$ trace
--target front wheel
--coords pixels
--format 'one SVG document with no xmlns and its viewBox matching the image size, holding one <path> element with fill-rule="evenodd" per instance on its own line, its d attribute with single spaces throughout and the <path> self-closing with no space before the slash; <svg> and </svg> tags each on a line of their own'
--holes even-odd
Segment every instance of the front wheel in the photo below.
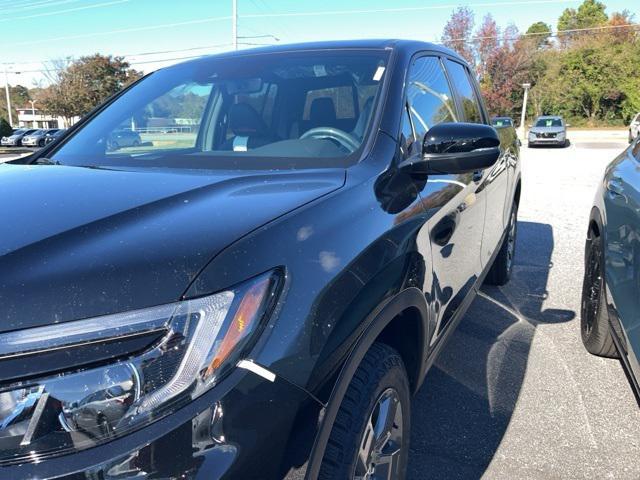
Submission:
<svg viewBox="0 0 640 480">
<path fill-rule="evenodd" d="M 583 344 L 588 351 L 595 355 L 612 358 L 617 358 L 618 356 L 609 327 L 608 315 L 604 290 L 604 275 L 602 241 L 600 237 L 590 230 L 586 248 L 586 256 L 581 305 L 581 336 Z"/>
<path fill-rule="evenodd" d="M 318 478 L 322 480 L 338 479 L 365 480 L 385 479 L 400 480 L 405 478 L 407 468 L 410 430 L 410 398 L 409 383 L 402 359 L 394 349 L 382 343 L 375 343 L 365 355 L 346 392 L 334 423 L 322 462 Z"/>
</svg>

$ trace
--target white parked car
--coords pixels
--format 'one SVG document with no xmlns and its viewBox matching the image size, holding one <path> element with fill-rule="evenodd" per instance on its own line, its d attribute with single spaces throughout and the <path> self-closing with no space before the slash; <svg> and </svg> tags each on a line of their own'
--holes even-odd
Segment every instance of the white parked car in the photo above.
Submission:
<svg viewBox="0 0 640 480">
<path fill-rule="evenodd" d="M 629 129 L 629 143 L 631 143 L 636 139 L 637 139 L 640 134 L 640 113 L 638 113 L 634 118 L 631 123 Z"/>
</svg>

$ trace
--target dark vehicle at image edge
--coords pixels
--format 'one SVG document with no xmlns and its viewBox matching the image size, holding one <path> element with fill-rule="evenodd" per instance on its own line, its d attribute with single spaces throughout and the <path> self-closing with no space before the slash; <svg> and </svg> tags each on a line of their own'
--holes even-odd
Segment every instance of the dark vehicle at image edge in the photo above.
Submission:
<svg viewBox="0 0 640 480">
<path fill-rule="evenodd" d="M 639 362 L 640 350 L 640 300 L 637 293 L 640 282 L 640 177 L 638 173 L 640 165 L 640 138 L 636 141 L 607 166 L 603 180 L 599 186 L 591 213 L 585 250 L 585 271 L 582 296 L 581 321 L 581 331 L 583 343 L 589 352 L 603 357 L 620 358 L 638 400 L 640 401 L 640 366 Z"/>
<path fill-rule="evenodd" d="M 1 197 L 13 207 L 5 210 L 3 226 L 30 223 L 29 228 L 7 229 L 0 236 L 0 383 L 0 473 L 2 478 L 273 478 L 404 478 L 410 429 L 410 399 L 484 280 L 504 285 L 511 275 L 520 187 L 519 150 L 513 130 L 491 128 L 475 79 L 459 55 L 435 45 L 410 41 L 374 40 L 281 46 L 226 54 L 195 60 L 150 74 L 68 130 L 62 138 L 31 157 L 0 166 Z M 149 129 L 144 120 L 170 111 L 185 98 L 190 98 L 192 133 L 113 151 L 106 146 L 111 134 L 129 125 Z"/>
</svg>

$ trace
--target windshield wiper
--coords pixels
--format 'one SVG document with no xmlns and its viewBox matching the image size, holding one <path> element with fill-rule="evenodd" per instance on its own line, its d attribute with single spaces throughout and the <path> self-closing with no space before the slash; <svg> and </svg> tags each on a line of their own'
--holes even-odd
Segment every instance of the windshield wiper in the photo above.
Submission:
<svg viewBox="0 0 640 480">
<path fill-rule="evenodd" d="M 61 165 L 60 161 L 53 160 L 46 157 L 40 157 L 32 164 L 43 165 Z"/>
</svg>

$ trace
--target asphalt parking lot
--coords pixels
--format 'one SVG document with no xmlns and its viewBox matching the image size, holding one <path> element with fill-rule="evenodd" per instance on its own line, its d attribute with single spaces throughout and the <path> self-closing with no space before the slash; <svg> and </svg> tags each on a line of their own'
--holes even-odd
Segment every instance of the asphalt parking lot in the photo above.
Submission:
<svg viewBox="0 0 640 480">
<path fill-rule="evenodd" d="M 588 217 L 596 187 L 606 166 L 626 145 L 623 136 L 590 134 L 570 136 L 573 144 L 567 149 L 544 148 L 522 149 L 523 183 L 515 271 L 511 283 L 505 287 L 484 287 L 426 379 L 413 404 L 409 479 L 574 479 L 589 478 L 640 479 L 640 410 L 618 361 L 592 357 L 583 349 L 579 336 L 579 313 L 584 239 Z M 0 154 L 0 162 L 11 158 Z"/>
<path fill-rule="evenodd" d="M 584 350 L 579 337 L 579 314 L 583 269 L 583 249 L 588 217 L 596 187 L 606 166 L 627 145 L 621 137 L 595 134 L 572 136 L 572 145 L 565 149 L 523 149 L 523 183 L 515 268 L 513 280 L 505 287 L 484 287 L 426 379 L 413 404 L 409 479 L 521 479 L 640 478 L 640 411 L 619 361 L 593 357 Z"/>
</svg>

